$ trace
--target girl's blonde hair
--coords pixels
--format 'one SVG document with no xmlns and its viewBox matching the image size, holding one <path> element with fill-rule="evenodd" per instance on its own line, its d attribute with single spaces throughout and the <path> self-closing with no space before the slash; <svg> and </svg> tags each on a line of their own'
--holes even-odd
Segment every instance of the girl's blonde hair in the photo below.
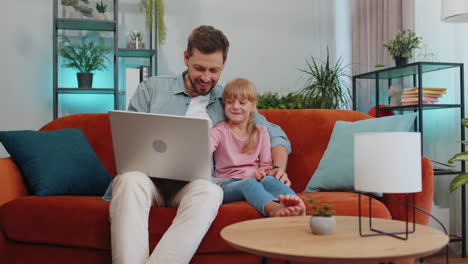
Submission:
<svg viewBox="0 0 468 264">
<path fill-rule="evenodd" d="M 223 107 L 225 104 L 226 99 L 231 98 L 235 99 L 240 98 L 249 100 L 256 108 L 257 102 L 257 91 L 254 83 L 249 80 L 241 78 L 237 78 L 228 82 L 224 88 L 223 97 Z M 247 124 L 247 130 L 248 138 L 246 143 L 243 148 L 242 152 L 246 152 L 255 146 L 257 142 L 258 129 L 257 128 L 254 120 L 255 116 L 255 111 L 251 111 Z"/>
</svg>

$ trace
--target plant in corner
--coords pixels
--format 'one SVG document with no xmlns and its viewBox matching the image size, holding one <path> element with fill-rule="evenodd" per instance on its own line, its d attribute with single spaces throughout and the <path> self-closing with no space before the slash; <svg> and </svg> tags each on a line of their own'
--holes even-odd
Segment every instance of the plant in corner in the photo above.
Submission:
<svg viewBox="0 0 468 264">
<path fill-rule="evenodd" d="M 451 181 L 450 188 L 451 193 L 461 186 L 467 183 L 468 183 L 468 173 L 463 173 L 458 175 Z M 468 160 L 468 151 L 467 151 L 456 154 L 447 162 L 452 165 L 455 161 L 464 161 Z M 462 118 L 461 121 L 462 125 L 466 128 L 468 128 L 468 118 Z M 468 146 L 468 141 L 460 141 L 466 146 Z"/>
<path fill-rule="evenodd" d="M 423 37 L 416 36 L 416 33 L 409 29 L 397 32 L 394 39 L 390 39 L 386 44 L 385 42 L 383 46 L 387 48 L 389 53 L 395 60 L 396 67 L 407 64 L 408 59 L 412 58 L 413 50 L 419 48 L 419 45 Z"/>
<path fill-rule="evenodd" d="M 266 92 L 263 94 L 258 94 L 258 101 L 257 108 L 260 109 L 304 109 L 303 104 L 302 106 L 303 96 L 295 92 L 291 92 L 284 96 L 280 96 L 277 92 Z"/>
<path fill-rule="evenodd" d="M 107 8 L 108 8 L 107 4 L 104 4 L 101 0 L 100 3 L 96 2 L 96 11 L 98 12 L 95 16 L 96 19 L 99 20 L 107 20 L 107 17 L 105 13 L 107 12 Z"/>
<path fill-rule="evenodd" d="M 305 87 L 298 92 L 303 96 L 303 108 L 337 109 L 342 108 L 346 108 L 350 100 L 351 96 L 349 91 L 342 82 L 343 78 L 349 78 L 350 76 L 344 72 L 347 66 L 342 66 L 342 60 L 341 56 L 333 66 L 330 62 L 329 51 L 327 47 L 327 53 L 326 62 L 320 63 L 313 57 L 311 57 L 311 63 L 306 59 L 307 69 L 300 69 L 300 71 L 306 74 L 306 80 Z"/>
<path fill-rule="evenodd" d="M 62 40 L 58 49 L 59 54 L 65 59 L 64 67 L 73 68 L 77 70 L 78 86 L 80 88 L 92 88 L 93 71 L 100 70 L 107 70 L 106 62 L 111 63 L 110 59 L 106 56 L 112 49 L 102 44 L 98 44 L 94 41 L 88 40 L 86 36 L 82 38 L 80 43 L 76 44 L 71 42 L 66 36 L 61 36 Z"/>
<path fill-rule="evenodd" d="M 333 205 L 325 204 L 319 204 L 319 201 L 309 197 L 308 202 L 310 205 L 310 210 L 308 207 L 307 213 L 312 215 L 310 219 L 310 228 L 313 234 L 324 235 L 332 234 L 336 227 L 336 219 L 334 216 L 336 211 L 332 210 Z"/>
<path fill-rule="evenodd" d="M 140 10 L 145 10 L 146 14 L 146 23 L 147 27 L 151 30 L 153 23 L 153 16 L 155 7 L 157 11 L 156 17 L 157 33 L 158 38 L 157 39 L 159 45 L 163 44 L 166 38 L 166 26 L 164 20 L 164 0 L 140 0 L 139 7 L 140 5 Z"/>
</svg>

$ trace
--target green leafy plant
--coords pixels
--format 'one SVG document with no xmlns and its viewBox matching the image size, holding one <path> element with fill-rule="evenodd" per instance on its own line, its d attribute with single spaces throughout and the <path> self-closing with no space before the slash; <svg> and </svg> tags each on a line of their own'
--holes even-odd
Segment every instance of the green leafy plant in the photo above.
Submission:
<svg viewBox="0 0 468 264">
<path fill-rule="evenodd" d="M 73 7 L 76 11 L 80 12 L 83 16 L 90 17 L 94 16 L 93 15 L 93 9 L 87 6 L 89 4 L 89 0 L 61 0 L 61 4 L 64 6 L 69 6 Z M 85 5 L 80 4 L 80 1 L 84 3 Z"/>
<path fill-rule="evenodd" d="M 319 201 L 316 200 L 312 198 L 310 198 L 307 200 L 310 204 L 310 209 L 308 206 L 307 211 L 308 214 L 312 214 L 314 216 L 319 216 L 330 217 L 336 214 L 336 211 L 332 210 L 331 210 L 334 206 L 335 205 L 324 204 L 320 204 Z"/>
<path fill-rule="evenodd" d="M 164 20 L 164 4 L 163 0 L 140 0 L 139 7 L 140 5 L 140 10 L 145 10 L 146 16 L 146 23 L 147 27 L 151 30 L 153 23 L 153 16 L 154 10 L 156 7 L 157 12 L 156 17 L 157 15 L 157 26 L 158 44 L 160 45 L 164 43 L 166 38 L 166 26 Z"/>
<path fill-rule="evenodd" d="M 98 12 L 99 13 L 103 14 L 107 11 L 107 7 L 108 7 L 106 3 L 105 5 L 102 1 L 102 0 L 99 2 L 101 3 L 97 3 L 96 1 L 96 9 Z"/>
<path fill-rule="evenodd" d="M 467 183 L 468 183 L 468 173 L 463 173 L 458 175 L 451 181 L 450 188 L 451 193 L 461 186 Z M 467 151 L 456 154 L 447 162 L 452 165 L 455 161 L 464 161 L 468 160 L 468 151 Z M 462 118 L 461 121 L 462 125 L 466 128 L 468 128 L 468 118 Z M 468 141 L 460 141 L 466 146 L 468 146 Z"/>
<path fill-rule="evenodd" d="M 311 57 L 311 62 L 306 59 L 307 69 L 300 69 L 300 71 L 306 74 L 306 80 L 305 87 L 298 92 L 303 95 L 303 105 L 307 108 L 334 109 L 342 108 L 346 107 L 350 100 L 351 96 L 349 90 L 343 85 L 342 80 L 344 78 L 350 78 L 350 76 L 345 73 L 346 66 L 342 66 L 342 58 L 341 56 L 333 66 L 330 61 L 329 51 L 327 47 L 327 56 L 325 62 L 320 63 L 313 57 Z"/>
<path fill-rule="evenodd" d="M 143 39 L 141 32 L 135 31 L 133 31 L 130 36 L 131 40 L 140 41 L 140 43 Z"/>
<path fill-rule="evenodd" d="M 383 46 L 387 48 L 389 53 L 392 57 L 411 58 L 413 50 L 419 48 L 419 44 L 421 43 L 422 37 L 416 36 L 416 33 L 411 30 L 404 30 L 396 33 L 395 38 L 389 40 L 386 44 L 385 42 Z"/>
<path fill-rule="evenodd" d="M 83 37 L 80 43 L 76 44 L 71 42 L 66 36 L 62 36 L 62 40 L 58 49 L 59 54 L 65 59 L 64 66 L 78 70 L 78 72 L 92 72 L 98 70 L 107 70 L 106 62 L 111 63 L 110 59 L 106 55 L 112 51 L 112 49 L 102 44 L 98 44 L 93 41 L 88 40 L 87 37 Z"/>
<path fill-rule="evenodd" d="M 257 108 L 260 109 L 303 109 L 303 105 L 302 103 L 303 99 L 303 95 L 293 92 L 291 92 L 284 96 L 279 96 L 278 93 L 268 92 L 258 95 L 258 99 Z"/>
</svg>

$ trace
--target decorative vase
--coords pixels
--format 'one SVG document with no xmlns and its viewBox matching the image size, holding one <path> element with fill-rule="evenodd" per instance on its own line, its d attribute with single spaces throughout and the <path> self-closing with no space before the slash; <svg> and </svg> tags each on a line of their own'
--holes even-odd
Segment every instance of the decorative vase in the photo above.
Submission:
<svg viewBox="0 0 468 264">
<path fill-rule="evenodd" d="M 78 87 L 80 89 L 88 89 L 92 88 L 93 74 L 94 73 L 81 72 L 79 73 L 77 73 Z"/>
<path fill-rule="evenodd" d="M 95 15 L 95 19 L 98 20 L 107 20 L 107 15 L 104 13 L 98 13 L 96 14 Z"/>
<path fill-rule="evenodd" d="M 400 66 L 402 66 L 408 64 L 408 58 L 398 57 L 394 57 L 395 63 L 397 67 Z"/>
<path fill-rule="evenodd" d="M 127 45 L 127 48 L 130 49 L 143 49 L 145 48 L 145 44 L 144 41 L 130 40 Z"/>
<path fill-rule="evenodd" d="M 322 235 L 329 235 L 334 233 L 336 226 L 336 220 L 335 216 L 311 216 L 309 224 L 310 224 L 310 228 L 313 234 Z"/>
</svg>

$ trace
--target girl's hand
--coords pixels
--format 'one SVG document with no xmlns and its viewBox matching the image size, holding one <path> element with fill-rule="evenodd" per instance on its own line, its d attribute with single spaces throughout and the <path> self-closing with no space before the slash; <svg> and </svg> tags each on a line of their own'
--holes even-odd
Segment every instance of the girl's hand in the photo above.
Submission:
<svg viewBox="0 0 468 264">
<path fill-rule="evenodd" d="M 276 177 L 275 178 L 282 182 L 289 187 L 291 185 L 291 181 L 290 181 L 286 172 L 281 168 L 274 168 L 274 170 L 272 166 L 272 169 L 266 173 L 270 176 Z"/>
<path fill-rule="evenodd" d="M 256 180 L 260 180 L 264 178 L 267 174 L 267 172 L 271 170 L 272 169 L 274 168 L 271 166 L 265 166 L 267 167 L 262 167 L 257 169 L 255 172 L 254 177 Z"/>
</svg>

